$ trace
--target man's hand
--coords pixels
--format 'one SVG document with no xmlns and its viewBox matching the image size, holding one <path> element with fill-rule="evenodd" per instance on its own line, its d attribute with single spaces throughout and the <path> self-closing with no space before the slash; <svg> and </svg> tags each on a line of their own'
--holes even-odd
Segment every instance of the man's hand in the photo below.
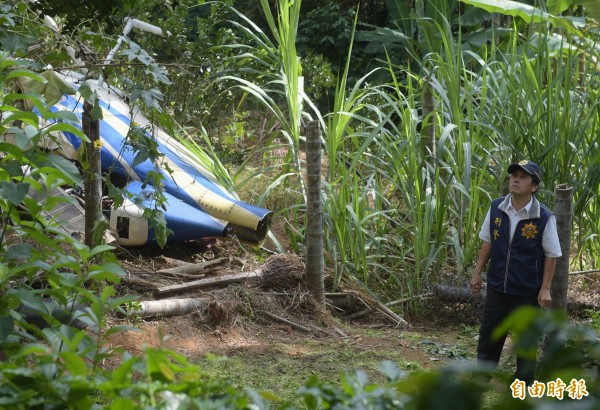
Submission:
<svg viewBox="0 0 600 410">
<path fill-rule="evenodd" d="M 482 282 L 481 273 L 484 269 L 490 258 L 491 250 L 491 243 L 484 241 L 480 249 L 478 258 L 470 284 L 469 288 L 472 295 L 477 295 L 481 292 Z"/>
<path fill-rule="evenodd" d="M 537 300 L 539 305 L 543 308 L 549 308 L 551 304 L 552 300 L 551 297 L 550 290 L 542 288 L 539 293 L 538 296 Z"/>
<path fill-rule="evenodd" d="M 550 293 L 550 289 L 555 268 L 556 258 L 550 257 L 545 257 L 544 262 L 544 274 L 540 292 L 539 292 L 537 300 L 539 305 L 543 308 L 549 308 L 552 301 Z"/>
<path fill-rule="evenodd" d="M 478 274 L 474 273 L 470 282 L 470 284 L 469 288 L 472 295 L 477 295 L 479 294 L 481 290 L 482 282 L 481 274 Z"/>
</svg>

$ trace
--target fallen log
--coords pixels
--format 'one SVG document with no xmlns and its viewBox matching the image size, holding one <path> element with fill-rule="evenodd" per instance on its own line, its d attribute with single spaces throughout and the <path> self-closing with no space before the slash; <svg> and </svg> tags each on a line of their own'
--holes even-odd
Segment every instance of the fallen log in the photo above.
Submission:
<svg viewBox="0 0 600 410">
<path fill-rule="evenodd" d="M 157 289 L 157 295 L 162 296 L 173 293 L 201 289 L 216 286 L 226 285 L 241 282 L 253 284 L 261 282 L 263 272 L 262 268 L 258 270 L 214 277 L 202 279 L 181 284 L 166 286 Z"/>
<path fill-rule="evenodd" d="M 278 255 L 269 257 L 260 268 L 252 271 L 229 274 L 207 278 L 180 284 L 163 287 L 157 290 L 157 296 L 163 296 L 169 294 L 226 285 L 243 282 L 250 285 L 257 285 L 274 290 L 299 288 L 303 283 L 303 274 L 304 270 L 301 259 L 297 256 L 292 254 Z"/>
<path fill-rule="evenodd" d="M 184 299 L 173 299 L 142 301 L 135 304 L 133 308 L 126 309 L 127 316 L 131 317 L 150 318 L 159 316 L 163 317 L 172 316 L 181 316 L 203 308 L 208 304 L 211 299 L 207 298 L 186 298 Z"/>
<path fill-rule="evenodd" d="M 441 285 L 436 285 L 433 290 L 436 297 L 441 300 L 446 302 L 463 303 L 471 303 L 482 304 L 485 300 L 487 294 L 483 290 L 480 294 L 473 296 L 467 288 L 456 287 Z M 600 305 L 583 301 L 567 300 L 567 310 L 571 315 L 589 309 L 596 310 L 600 308 Z"/>
<path fill-rule="evenodd" d="M 473 303 L 482 303 L 485 301 L 486 295 L 485 289 L 476 295 L 472 295 L 467 288 L 442 285 L 436 285 L 433 289 L 434 295 L 439 299 L 448 302 L 455 302 L 462 303 L 466 302 Z"/>
<path fill-rule="evenodd" d="M 182 298 L 178 299 L 170 299 L 141 301 L 124 309 L 128 317 L 149 318 L 175 316 L 181 316 L 206 307 L 210 308 L 210 304 L 214 298 Z M 286 323 L 295 328 L 307 332 L 321 332 L 327 334 L 326 331 L 311 324 L 307 327 L 296 323 L 266 311 L 259 311 L 273 319 Z M 341 330 L 334 327 L 334 328 L 339 335 Z"/>
</svg>

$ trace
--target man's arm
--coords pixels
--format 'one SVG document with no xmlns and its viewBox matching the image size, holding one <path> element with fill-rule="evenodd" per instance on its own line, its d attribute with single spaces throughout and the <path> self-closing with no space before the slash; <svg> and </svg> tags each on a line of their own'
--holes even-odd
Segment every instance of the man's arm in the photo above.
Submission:
<svg viewBox="0 0 600 410">
<path fill-rule="evenodd" d="M 551 296 L 550 290 L 551 284 L 555 269 L 556 262 L 556 258 L 552 257 L 545 257 L 544 262 L 544 270 L 542 286 L 538 295 L 538 303 L 541 307 L 546 308 L 550 307 L 552 301 Z"/>
<path fill-rule="evenodd" d="M 491 250 L 491 243 L 484 241 L 480 249 L 479 254 L 478 260 L 470 283 L 470 290 L 473 295 L 479 294 L 481 290 L 482 280 L 481 275 L 490 258 Z"/>
</svg>

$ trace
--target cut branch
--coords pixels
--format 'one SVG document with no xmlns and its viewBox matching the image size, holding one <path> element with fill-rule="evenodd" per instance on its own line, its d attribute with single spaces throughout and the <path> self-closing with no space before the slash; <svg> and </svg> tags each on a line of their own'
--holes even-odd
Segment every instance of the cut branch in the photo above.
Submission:
<svg viewBox="0 0 600 410">
<path fill-rule="evenodd" d="M 183 299 L 170 299 L 154 301 L 141 301 L 135 309 L 129 309 L 126 314 L 129 316 L 144 318 L 148 318 L 160 316 L 164 317 L 169 316 L 181 316 L 200 309 L 206 306 L 209 301 L 207 298 L 187 298 Z"/>
<path fill-rule="evenodd" d="M 402 298 L 397 300 L 386 303 L 385 306 L 389 307 L 403 303 L 405 303 L 417 298 L 424 298 L 434 294 L 431 292 L 411 297 Z M 378 309 L 373 308 L 369 308 L 352 314 L 346 317 L 347 320 L 356 319 L 372 313 Z"/>
<path fill-rule="evenodd" d="M 589 274 L 600 273 L 600 269 L 591 269 L 593 270 L 577 271 L 569 272 L 569 275 L 574 275 Z"/>
<path fill-rule="evenodd" d="M 386 306 L 381 302 L 377 300 L 375 300 L 375 304 L 377 305 L 377 309 L 379 310 L 394 321 L 399 325 L 408 326 L 408 322 L 407 322 L 401 317 L 392 311 Z"/>
<path fill-rule="evenodd" d="M 162 296 L 172 293 L 194 290 L 215 286 L 227 285 L 229 284 L 242 282 L 249 283 L 260 283 L 263 276 L 263 269 L 259 269 L 254 271 L 231 274 L 215 277 L 207 278 L 181 284 L 173 285 L 159 288 L 157 291 L 157 295 Z"/>
<path fill-rule="evenodd" d="M 157 287 L 155 283 L 139 278 L 132 276 L 124 276 L 121 280 L 134 288 L 134 289 L 150 291 L 156 291 Z"/>
</svg>

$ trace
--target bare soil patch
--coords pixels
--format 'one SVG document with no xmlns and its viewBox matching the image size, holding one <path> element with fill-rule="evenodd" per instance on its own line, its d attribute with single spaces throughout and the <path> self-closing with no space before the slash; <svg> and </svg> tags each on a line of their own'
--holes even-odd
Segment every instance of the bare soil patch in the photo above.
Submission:
<svg viewBox="0 0 600 410">
<path fill-rule="evenodd" d="M 205 308 L 180 316 L 143 319 L 113 317 L 111 325 L 133 324 L 138 330 L 113 334 L 108 342 L 111 347 L 119 347 L 139 355 L 145 347 L 165 347 L 186 356 L 190 361 L 223 378 L 232 379 L 241 386 L 269 390 L 274 392 L 293 391 L 314 374 L 333 383 L 339 380 L 341 372 L 364 369 L 375 382 L 378 376 L 377 367 L 382 361 L 391 360 L 407 371 L 437 368 L 446 364 L 474 360 L 482 303 L 448 303 L 431 296 L 417 312 L 412 311 L 404 317 L 411 325 L 407 327 L 399 326 L 380 312 L 370 313 L 357 320 L 345 320 L 348 314 L 365 308 L 361 303 L 345 312 L 331 307 L 324 311 L 317 310 L 300 280 L 283 280 L 270 287 L 235 284 L 224 288 L 190 291 L 176 297 L 208 297 L 213 301 Z M 193 263 L 227 257 L 226 269 L 231 270 L 252 270 L 265 265 L 266 259 L 240 244 L 219 241 L 194 243 L 162 249 L 141 249 L 124 253 L 122 257 L 131 277 L 162 285 L 190 280 L 163 276 L 155 272 L 171 266 L 171 258 Z M 584 300 L 598 300 L 598 274 L 573 276 L 569 297 Z M 124 282 L 118 290 L 123 294 L 138 294 L 141 299 L 154 297 L 152 289 L 140 287 Z M 292 255 L 274 268 L 299 272 L 303 270 L 301 258 Z M 514 361 L 506 354 L 503 366 L 512 366 Z M 215 356 L 226 357 L 224 361 L 210 359 Z M 509 340 L 505 349 L 511 349 Z"/>
</svg>

